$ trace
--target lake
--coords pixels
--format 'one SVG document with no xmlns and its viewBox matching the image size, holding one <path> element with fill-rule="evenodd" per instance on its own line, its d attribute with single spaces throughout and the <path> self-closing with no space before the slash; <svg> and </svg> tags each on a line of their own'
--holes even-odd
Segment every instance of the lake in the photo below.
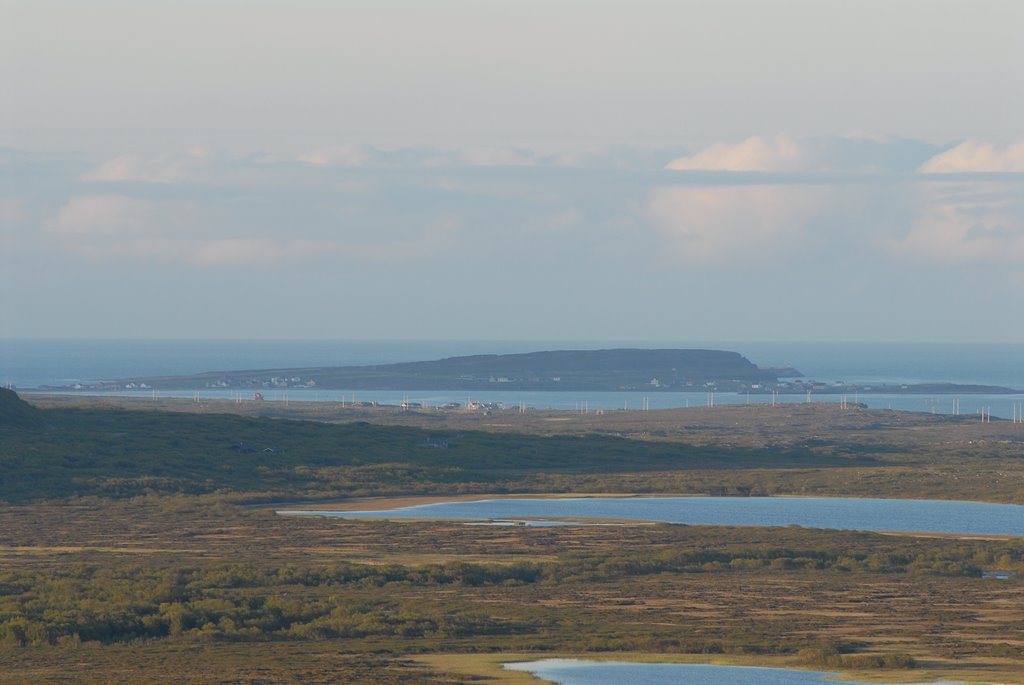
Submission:
<svg viewBox="0 0 1024 685">
<path fill-rule="evenodd" d="M 822 685 L 826 683 L 850 683 L 851 681 L 825 680 L 834 674 L 819 672 L 768 668 L 723 666 L 700 664 L 662 664 L 588 661 L 571 659 L 546 659 L 532 662 L 505 664 L 506 669 L 530 672 L 543 679 L 565 685 Z"/>
<path fill-rule="evenodd" d="M 435 503 L 378 511 L 321 511 L 287 510 L 277 512 L 284 515 L 328 516 L 353 519 L 360 518 L 523 521 L 538 520 L 594 519 L 633 520 L 695 525 L 764 526 L 799 526 L 813 528 L 973 535 L 1024 536 L 1024 506 L 960 501 L 850 498 L 736 497 L 598 497 L 576 498 L 509 498 Z"/>
</svg>

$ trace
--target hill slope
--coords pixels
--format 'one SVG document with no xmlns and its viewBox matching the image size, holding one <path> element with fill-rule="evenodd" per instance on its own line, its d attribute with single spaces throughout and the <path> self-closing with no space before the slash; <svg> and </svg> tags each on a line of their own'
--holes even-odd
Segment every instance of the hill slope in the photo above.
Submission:
<svg viewBox="0 0 1024 685">
<path fill-rule="evenodd" d="M 12 390 L 0 388 L 0 428 L 17 428 L 28 429 L 38 427 L 41 423 L 41 414 L 39 410 L 25 402 Z"/>
</svg>

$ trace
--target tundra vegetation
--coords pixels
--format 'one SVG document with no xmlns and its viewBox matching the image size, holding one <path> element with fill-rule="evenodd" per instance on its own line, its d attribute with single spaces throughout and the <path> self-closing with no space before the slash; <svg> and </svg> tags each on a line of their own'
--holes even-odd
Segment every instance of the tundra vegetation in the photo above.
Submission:
<svg viewBox="0 0 1024 685">
<path fill-rule="evenodd" d="M 555 412 L 479 414 L 256 404 L 33 398 L 34 407 L 3 391 L 0 407 L 0 682 L 135 682 L 173 677 L 180 682 L 360 682 L 451 683 L 526 676 L 483 671 L 502 658 L 568 655 L 714 661 L 827 669 L 889 682 L 936 679 L 1017 682 L 1023 669 L 1024 540 L 897 536 L 847 531 L 648 525 L 536 528 L 474 527 L 452 522 L 397 522 L 276 516 L 270 503 L 416 495 L 618 492 L 756 495 L 829 494 L 1024 501 L 1023 429 L 1019 424 L 826 406 L 748 407 L 579 415 Z"/>
</svg>

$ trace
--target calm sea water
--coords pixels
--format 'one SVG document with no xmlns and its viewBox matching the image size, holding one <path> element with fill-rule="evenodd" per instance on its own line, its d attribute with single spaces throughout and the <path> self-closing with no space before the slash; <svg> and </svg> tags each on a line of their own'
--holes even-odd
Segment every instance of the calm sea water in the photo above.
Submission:
<svg viewBox="0 0 1024 685">
<path fill-rule="evenodd" d="M 457 520 L 602 519 L 625 519 L 696 525 L 775 526 L 796 525 L 813 528 L 857 530 L 1024 536 L 1024 506 L 955 501 L 851 498 L 723 497 L 694 497 L 576 498 L 538 499 L 491 499 L 461 502 L 446 502 L 380 511 L 336 512 L 280 511 L 287 515 L 317 515 L 347 518 L 433 519 Z"/>
<path fill-rule="evenodd" d="M 611 662 L 597 662 L 567 659 L 547 659 L 533 662 L 506 664 L 506 669 L 530 672 L 546 680 L 565 685 L 822 685 L 826 682 L 850 684 L 850 681 L 824 680 L 832 674 L 818 672 L 765 668 L 725 666 L 694 664 L 654 664 Z"/>
<path fill-rule="evenodd" d="M 528 351 L 535 349 L 531 343 L 492 343 L 462 342 L 411 341 L 285 341 L 263 340 L 54 340 L 0 339 L 0 382 L 13 384 L 20 388 L 109 380 L 133 376 L 184 375 L 203 372 L 252 369 L 384 364 L 487 352 L 505 352 Z"/>
<path fill-rule="evenodd" d="M 22 389 L 150 375 L 183 375 L 204 371 L 379 364 L 432 359 L 471 354 L 524 352 L 551 349 L 593 349 L 613 347 L 696 347 L 735 350 L 764 367 L 795 366 L 809 379 L 825 382 L 843 381 L 862 384 L 944 382 L 1001 385 L 1024 390 L 1024 345 L 1004 344 L 807 343 L 588 341 L 405 341 L 45 340 L 0 339 L 0 383 Z M 518 393 L 497 391 L 474 393 L 472 400 L 564 409 L 639 409 L 646 395 L 651 408 L 703 406 L 709 398 L 703 393 Z M 948 413 L 952 408 L 951 398 L 867 394 L 854 398 L 873 407 Z M 462 392 L 415 392 L 362 391 L 356 399 L 396 405 L 406 398 L 428 406 L 467 399 Z M 1024 399 L 1020 396 L 963 397 L 960 411 L 971 414 L 986 405 L 996 417 L 1012 416 L 1012 402 Z M 288 391 L 288 400 L 340 401 L 353 398 L 349 391 Z M 716 404 L 746 403 L 746 395 L 718 394 Z M 202 391 L 204 397 L 235 397 L 231 392 Z M 815 401 L 838 401 L 838 397 L 820 395 Z M 285 393 L 276 393 L 267 399 L 285 399 Z M 790 396 L 782 401 L 803 401 L 804 397 Z M 765 402 L 765 397 L 752 396 L 750 402 Z"/>
</svg>

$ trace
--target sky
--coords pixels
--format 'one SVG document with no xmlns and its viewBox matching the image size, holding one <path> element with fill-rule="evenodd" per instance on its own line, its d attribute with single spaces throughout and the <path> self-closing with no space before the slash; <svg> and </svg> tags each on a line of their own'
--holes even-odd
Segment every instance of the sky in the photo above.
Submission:
<svg viewBox="0 0 1024 685">
<path fill-rule="evenodd" d="M 1020 341 L 1024 333 L 1024 8 L 1018 0 L 707 0 L 518 0 L 230 1 L 0 0 L 0 337 L 592 340 Z"/>
</svg>

